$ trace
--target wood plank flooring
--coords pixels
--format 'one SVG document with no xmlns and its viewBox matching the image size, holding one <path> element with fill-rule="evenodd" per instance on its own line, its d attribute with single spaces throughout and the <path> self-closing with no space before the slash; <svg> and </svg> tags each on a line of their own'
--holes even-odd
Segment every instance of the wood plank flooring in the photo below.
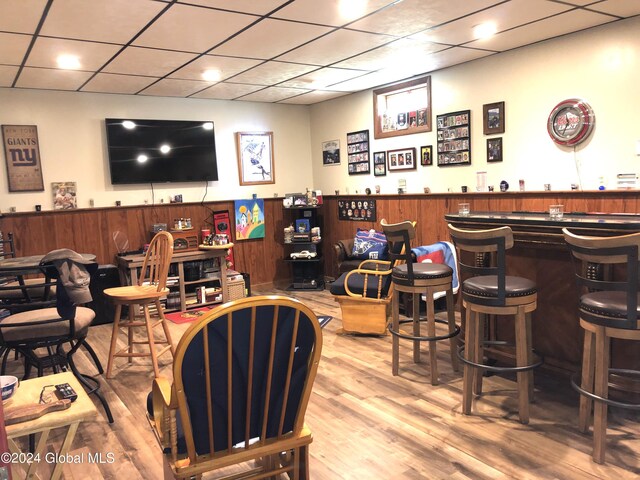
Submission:
<svg viewBox="0 0 640 480">
<path fill-rule="evenodd" d="M 341 325 L 339 308 L 328 292 L 287 292 L 270 286 L 253 287 L 254 294 L 275 293 L 294 296 L 304 301 L 319 315 L 331 315 L 335 318 L 324 328 L 323 355 L 305 420 L 315 434 L 311 450 L 311 475 L 314 480 L 353 479 L 636 479 L 640 473 L 640 426 L 637 413 L 610 409 L 606 466 L 591 461 L 592 437 L 578 432 L 578 395 L 571 389 L 567 380 L 535 372 L 536 397 L 531 409 L 531 423 L 525 427 L 518 422 L 516 388 L 513 379 L 494 376 L 485 379 L 484 396 L 474 401 L 472 416 L 461 415 L 461 374 L 452 372 L 447 342 L 439 342 L 438 358 L 442 384 L 433 387 L 429 380 L 428 355 L 423 355 L 423 364 L 412 363 L 410 344 L 401 341 L 399 377 L 391 376 L 391 337 L 340 336 L 335 333 Z M 112 425 L 108 424 L 97 401 L 101 415 L 93 421 L 81 423 L 71 451 L 75 455 L 85 454 L 85 462 L 64 465 L 65 478 L 85 479 L 162 479 L 161 454 L 145 418 L 147 394 L 150 390 L 153 374 L 149 359 L 136 359 L 135 366 L 116 369 L 115 379 L 107 381 L 102 377 L 103 389 L 117 421 Z M 89 340 L 105 365 L 112 325 L 91 327 Z M 114 453 L 114 463 L 91 464 L 86 461 L 86 453 Z M 81 371 L 93 372 L 91 361 L 81 351 L 76 359 Z M 170 354 L 159 358 L 162 373 L 170 378 Z M 176 342 L 190 324 L 170 325 Z M 20 366 L 15 362 L 8 367 L 15 373 L 20 373 Z M 59 434 L 53 437 L 53 443 L 62 441 Z M 127 361 L 120 359 L 117 365 L 122 367 Z M 48 466 L 43 464 L 44 479 Z"/>
</svg>

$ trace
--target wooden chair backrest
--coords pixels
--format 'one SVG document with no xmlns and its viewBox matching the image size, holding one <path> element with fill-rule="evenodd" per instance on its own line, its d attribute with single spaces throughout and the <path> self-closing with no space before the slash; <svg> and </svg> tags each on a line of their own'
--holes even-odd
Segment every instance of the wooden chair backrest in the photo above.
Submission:
<svg viewBox="0 0 640 480">
<path fill-rule="evenodd" d="M 159 231 L 153 238 L 145 255 L 140 276 L 139 275 L 138 286 L 145 284 L 157 286 L 157 291 L 161 291 L 165 289 L 171 258 L 173 254 L 173 237 L 169 232 L 163 231 Z"/>
<path fill-rule="evenodd" d="M 192 466 L 200 455 L 224 455 L 259 447 L 300 433 L 322 349 L 322 335 L 316 315 L 300 301 L 287 297 L 274 295 L 250 297 L 231 302 L 210 311 L 186 331 L 178 344 L 174 360 L 174 391 L 182 421 L 188 457 Z"/>
<path fill-rule="evenodd" d="M 411 242 L 415 237 L 415 221 L 405 221 L 393 224 L 387 223 L 386 219 L 381 219 L 381 226 L 389 244 L 389 256 L 392 263 L 392 267 L 403 263 L 412 264 L 411 253 Z"/>
<path fill-rule="evenodd" d="M 619 318 L 612 319 L 583 310 L 579 314 L 587 320 L 596 324 L 631 329 L 638 329 L 638 304 L 640 241 L 640 233 L 610 237 L 597 237 L 576 235 L 564 227 L 563 234 L 574 259 L 575 273 L 578 287 L 591 292 L 596 291 L 626 292 L 626 298 L 627 310 L 626 321 Z M 612 269 L 616 266 L 615 273 Z"/>
</svg>

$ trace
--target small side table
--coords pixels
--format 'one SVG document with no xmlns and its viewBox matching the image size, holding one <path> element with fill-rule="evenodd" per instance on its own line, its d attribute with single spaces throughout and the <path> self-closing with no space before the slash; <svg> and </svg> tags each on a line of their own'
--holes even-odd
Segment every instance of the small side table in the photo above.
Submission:
<svg viewBox="0 0 640 480">
<path fill-rule="evenodd" d="M 5 411 L 11 407 L 38 403 L 43 386 L 67 383 L 76 391 L 78 398 L 65 410 L 48 413 L 36 419 L 7 426 L 6 428 L 10 452 L 15 453 L 21 452 L 15 440 L 17 438 L 41 432 L 32 458 L 40 458 L 39 462 L 21 464 L 12 464 L 13 478 L 37 478 L 36 471 L 40 463 L 46 463 L 45 454 L 49 432 L 56 428 L 66 428 L 67 432 L 57 456 L 67 456 L 80 422 L 95 417 L 98 413 L 96 408 L 82 386 L 71 372 L 66 372 L 22 381 L 13 397 L 4 404 Z M 57 463 L 50 478 L 56 480 L 60 478 L 63 464 Z M 15 468 L 19 465 L 24 469 L 25 476 L 17 476 Z M 53 388 L 46 391 L 51 392 Z"/>
</svg>

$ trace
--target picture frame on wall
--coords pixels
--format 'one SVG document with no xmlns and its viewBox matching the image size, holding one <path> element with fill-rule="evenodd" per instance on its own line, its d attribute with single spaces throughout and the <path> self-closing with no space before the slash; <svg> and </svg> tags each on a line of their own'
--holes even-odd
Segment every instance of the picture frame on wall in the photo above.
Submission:
<svg viewBox="0 0 640 480">
<path fill-rule="evenodd" d="M 360 130 L 362 131 L 351 132 L 347 133 L 347 145 L 348 175 L 365 174 L 370 173 L 369 142 L 369 130 Z"/>
<path fill-rule="evenodd" d="M 392 171 L 411 170 L 416 169 L 417 162 L 416 155 L 416 148 L 407 148 L 405 149 L 387 150 L 387 167 L 390 172 Z"/>
<path fill-rule="evenodd" d="M 236 132 L 236 142 L 238 161 L 239 183 L 243 185 L 275 184 L 274 159 L 273 132 Z"/>
<path fill-rule="evenodd" d="M 385 150 L 380 152 L 376 152 L 373 154 L 374 172 L 374 176 L 386 176 L 386 154 Z"/>
<path fill-rule="evenodd" d="M 505 102 L 497 102 L 483 105 L 483 131 L 484 135 L 500 134 L 505 132 Z"/>
<path fill-rule="evenodd" d="M 375 90 L 373 90 L 373 108 L 374 138 L 377 139 L 432 131 L 431 118 L 431 76 L 426 76 Z"/>
<path fill-rule="evenodd" d="M 2 125 L 2 133 L 4 148 L 9 192 L 21 192 L 44 191 L 44 186 L 37 128 L 37 125 Z"/>
<path fill-rule="evenodd" d="M 465 165 L 471 165 L 471 110 L 464 110 L 438 115 L 436 116 L 437 132 L 437 163 L 438 167 Z"/>
<path fill-rule="evenodd" d="M 322 152 L 323 164 L 324 166 L 335 165 L 340 165 L 340 144 L 339 140 L 332 140 L 330 141 L 322 142 Z"/>
<path fill-rule="evenodd" d="M 503 162 L 503 156 L 502 137 L 487 139 L 487 162 Z"/>
<path fill-rule="evenodd" d="M 422 146 L 420 150 L 420 164 L 423 166 L 428 166 L 433 164 L 432 149 L 433 149 L 432 145 L 428 145 L 430 146 Z"/>
</svg>

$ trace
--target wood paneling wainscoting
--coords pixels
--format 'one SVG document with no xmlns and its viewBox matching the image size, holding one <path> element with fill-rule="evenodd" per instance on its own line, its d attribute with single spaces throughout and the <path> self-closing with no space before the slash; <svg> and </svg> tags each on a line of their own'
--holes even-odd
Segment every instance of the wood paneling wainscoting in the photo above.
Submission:
<svg viewBox="0 0 640 480">
<path fill-rule="evenodd" d="M 408 219 L 417 221 L 416 245 L 430 244 L 449 237 L 443 215 L 457 211 L 459 202 L 469 202 L 471 211 L 547 211 L 550 204 L 564 204 L 565 212 L 638 213 L 638 191 L 604 191 L 457 193 L 435 194 L 373 195 L 377 202 L 377 218 L 375 222 L 338 221 L 338 196 L 324 196 L 324 204 L 319 212 L 323 219 L 323 236 L 326 274 L 332 277 L 334 261 L 331 245 L 337 240 L 354 236 L 356 228 L 378 228 L 382 217 L 393 223 Z M 113 238 L 113 232 L 120 231 L 128 236 L 130 250 L 138 249 L 150 240 L 150 228 L 155 223 L 166 223 L 171 226 L 174 218 L 190 217 L 196 230 L 211 222 L 211 211 L 228 210 L 234 222 L 233 200 L 216 202 L 148 205 L 4 214 L 0 219 L 0 232 L 13 231 L 16 237 L 16 248 L 18 256 L 44 253 L 57 248 L 70 248 L 77 251 L 94 253 L 101 264 L 112 263 L 117 250 Z M 281 198 L 265 198 L 266 235 L 264 239 L 241 241 L 234 244 L 235 270 L 250 273 L 253 285 L 289 279 L 292 272 L 284 261 L 283 230 L 286 224 Z"/>
</svg>

